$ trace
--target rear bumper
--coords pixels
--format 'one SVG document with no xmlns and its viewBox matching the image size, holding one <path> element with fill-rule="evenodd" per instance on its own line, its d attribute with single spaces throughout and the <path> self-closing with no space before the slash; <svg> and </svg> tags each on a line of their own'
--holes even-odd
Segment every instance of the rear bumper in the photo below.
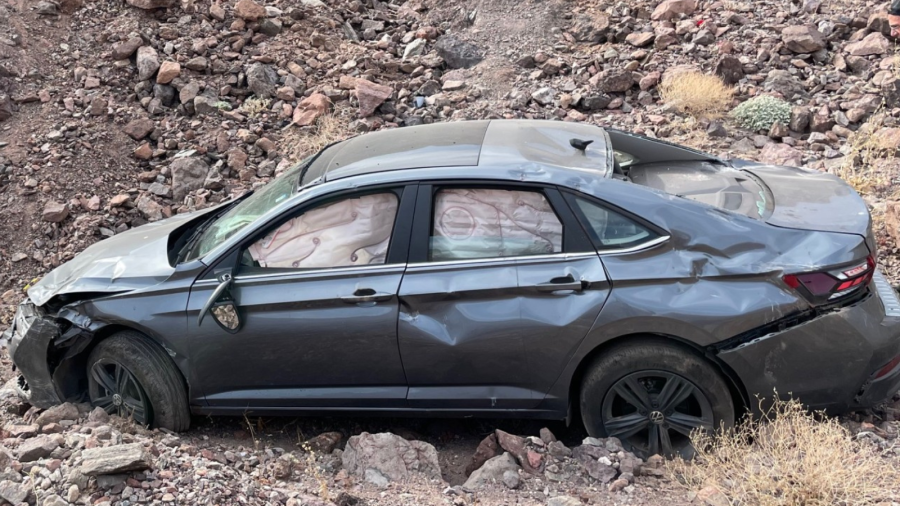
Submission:
<svg viewBox="0 0 900 506">
<path fill-rule="evenodd" d="M 59 328 L 54 319 L 45 315 L 41 309 L 26 299 L 19 307 L 12 323 L 2 336 L 8 341 L 9 354 L 20 374 L 17 381 L 18 394 L 31 405 L 41 408 L 48 408 L 62 402 L 53 380 L 48 361 L 48 349 L 50 344 L 59 334 Z"/>
<path fill-rule="evenodd" d="M 795 397 L 811 408 L 835 412 L 871 407 L 891 399 L 900 389 L 900 365 L 891 365 L 893 360 L 900 355 L 900 304 L 894 291 L 880 272 L 876 272 L 870 295 L 859 302 L 782 331 L 767 335 L 719 353 L 718 357 L 735 371 L 751 399 L 751 407 L 755 410 L 766 407 L 776 393 L 781 398 Z M 764 399 L 761 407 L 755 398 Z"/>
</svg>

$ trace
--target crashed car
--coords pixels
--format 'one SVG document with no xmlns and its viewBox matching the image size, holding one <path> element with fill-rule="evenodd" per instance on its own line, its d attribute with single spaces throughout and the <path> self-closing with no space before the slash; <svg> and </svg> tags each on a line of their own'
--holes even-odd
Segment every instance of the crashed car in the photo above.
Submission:
<svg viewBox="0 0 900 506">
<path fill-rule="evenodd" d="M 496 120 L 445 123 L 382 131 L 335 143 L 253 192 L 215 207 L 142 226 L 95 244 L 33 285 L 6 333 L 21 392 L 34 406 L 47 407 L 68 399 L 81 399 L 149 425 L 184 431 L 192 414 L 311 414 L 364 413 L 581 419 L 591 436 L 616 436 L 639 454 L 689 454 L 691 431 L 731 425 L 743 411 L 759 409 L 758 398 L 793 395 L 811 407 L 839 411 L 875 405 L 900 389 L 900 302 L 878 268 L 870 215 L 862 199 L 838 178 L 813 171 L 730 160 L 621 131 L 567 122 Z"/>
</svg>

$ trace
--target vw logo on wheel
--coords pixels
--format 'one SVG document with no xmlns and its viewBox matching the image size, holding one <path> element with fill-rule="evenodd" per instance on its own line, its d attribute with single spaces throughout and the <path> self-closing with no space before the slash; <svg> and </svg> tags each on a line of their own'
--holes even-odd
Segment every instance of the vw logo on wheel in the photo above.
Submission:
<svg viewBox="0 0 900 506">
<path fill-rule="evenodd" d="M 652 411 L 649 416 L 650 421 L 656 424 L 661 424 L 664 422 L 665 418 L 662 412 L 658 411 Z"/>
</svg>

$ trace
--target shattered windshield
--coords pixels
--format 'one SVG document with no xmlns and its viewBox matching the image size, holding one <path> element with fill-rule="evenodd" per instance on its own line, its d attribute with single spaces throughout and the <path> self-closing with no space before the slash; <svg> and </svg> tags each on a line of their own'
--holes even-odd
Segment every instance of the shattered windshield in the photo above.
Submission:
<svg viewBox="0 0 900 506">
<path fill-rule="evenodd" d="M 185 260 L 190 260 L 201 257 L 251 223 L 269 210 L 289 198 L 295 191 L 302 168 L 310 161 L 308 159 L 303 162 L 289 169 L 266 185 L 256 191 L 205 228 L 192 246 Z"/>
</svg>

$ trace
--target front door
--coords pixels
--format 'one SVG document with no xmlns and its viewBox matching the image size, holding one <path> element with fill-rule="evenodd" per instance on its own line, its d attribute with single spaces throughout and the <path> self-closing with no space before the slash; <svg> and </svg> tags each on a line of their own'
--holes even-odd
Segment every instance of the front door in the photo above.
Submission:
<svg viewBox="0 0 900 506">
<path fill-rule="evenodd" d="M 601 261 L 557 190 L 530 185 L 437 184 L 420 185 L 408 267 L 400 288 L 399 346 L 409 385 L 409 406 L 418 408 L 455 410 L 532 409 L 538 405 L 594 322 L 608 295 L 609 287 Z"/>
<path fill-rule="evenodd" d="M 211 311 L 198 327 L 198 316 L 219 283 L 220 265 L 193 286 L 188 309 L 192 367 L 210 408 L 320 408 L 403 407 L 406 403 L 407 386 L 397 345 L 398 291 L 404 270 L 408 236 L 394 231 L 409 229 L 401 223 L 412 216 L 399 210 L 414 203 L 415 185 L 406 190 L 393 188 L 348 195 L 313 204 L 258 234 L 232 256 L 240 259 L 229 291 L 241 326 L 234 332 L 219 324 Z"/>
</svg>

